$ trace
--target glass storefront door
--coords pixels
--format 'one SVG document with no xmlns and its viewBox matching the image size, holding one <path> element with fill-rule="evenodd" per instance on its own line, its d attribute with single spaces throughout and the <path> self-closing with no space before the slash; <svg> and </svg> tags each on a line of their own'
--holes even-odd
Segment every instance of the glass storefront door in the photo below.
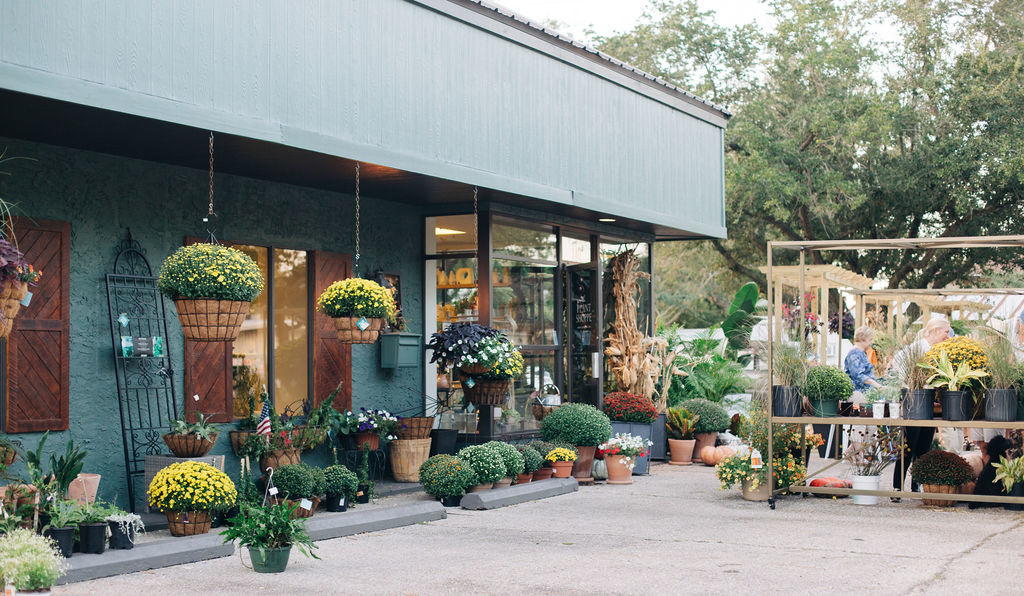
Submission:
<svg viewBox="0 0 1024 596">
<path fill-rule="evenodd" d="M 602 317 L 600 270 L 597 262 L 565 267 L 565 274 L 566 334 L 567 372 L 566 379 L 568 401 L 590 404 L 600 408 L 603 383 L 603 348 L 601 339 Z"/>
</svg>

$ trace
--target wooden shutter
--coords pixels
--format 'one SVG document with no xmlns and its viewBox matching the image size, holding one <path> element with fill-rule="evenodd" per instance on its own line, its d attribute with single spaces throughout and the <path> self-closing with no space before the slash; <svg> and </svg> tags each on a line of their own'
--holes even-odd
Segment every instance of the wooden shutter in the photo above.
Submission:
<svg viewBox="0 0 1024 596">
<path fill-rule="evenodd" d="M 70 223 L 14 217 L 14 228 L 19 247 L 33 266 L 44 273 L 37 285 L 28 287 L 33 294 L 29 307 L 23 307 L 16 319 L 7 343 L 5 429 L 10 433 L 33 432 L 69 429 L 69 391 Z"/>
<path fill-rule="evenodd" d="M 313 392 L 315 404 L 319 404 L 340 385 L 341 390 L 333 402 L 334 407 L 340 411 L 351 409 L 352 399 L 351 346 L 338 341 L 332 319 L 314 308 L 313 341 Z M 314 302 L 331 283 L 350 277 L 350 256 L 326 251 L 310 251 L 313 276 L 313 290 L 311 298 Z"/>
<path fill-rule="evenodd" d="M 232 342 L 203 342 L 184 340 L 184 383 L 185 391 L 184 406 L 186 418 L 193 422 L 196 418 L 195 413 L 199 411 L 216 423 L 233 422 L 233 401 Z M 185 245 L 206 241 L 204 239 L 186 236 Z M 169 307 L 168 315 L 177 317 L 172 303 Z M 220 242 L 229 247 L 230 243 Z"/>
</svg>

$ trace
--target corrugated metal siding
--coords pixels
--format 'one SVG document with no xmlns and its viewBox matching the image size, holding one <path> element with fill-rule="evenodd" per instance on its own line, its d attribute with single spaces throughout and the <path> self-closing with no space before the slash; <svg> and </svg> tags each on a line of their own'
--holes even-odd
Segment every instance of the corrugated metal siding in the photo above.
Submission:
<svg viewBox="0 0 1024 596">
<path fill-rule="evenodd" d="M 627 217 L 642 213 L 647 220 L 686 230 L 718 235 L 724 232 L 722 129 L 599 76 L 407 0 L 315 0 L 266 2 L 181 0 L 53 1 L 3 0 L 0 5 L 0 74 L 5 88 L 251 136 L 561 202 L 570 202 Z"/>
</svg>

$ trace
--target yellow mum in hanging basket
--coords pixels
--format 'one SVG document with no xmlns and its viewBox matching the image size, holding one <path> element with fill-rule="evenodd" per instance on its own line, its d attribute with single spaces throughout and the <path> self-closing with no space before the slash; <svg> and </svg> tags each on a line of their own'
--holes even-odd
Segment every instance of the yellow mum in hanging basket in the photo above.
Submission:
<svg viewBox="0 0 1024 596">
<path fill-rule="evenodd" d="M 382 318 L 394 323 L 396 315 L 396 305 L 391 290 L 385 288 L 373 281 L 359 278 L 350 278 L 332 283 L 320 296 L 317 301 L 317 306 L 320 311 L 332 318 L 352 317 Z"/>
<path fill-rule="evenodd" d="M 209 243 L 196 243 L 179 248 L 163 262 L 157 285 L 159 290 L 173 300 L 184 299 L 208 299 L 238 301 L 251 301 L 260 295 L 264 288 L 264 281 L 260 268 L 248 255 L 234 248 Z"/>
<path fill-rule="evenodd" d="M 227 475 L 209 464 L 195 461 L 186 461 L 173 464 L 160 470 L 151 481 L 147 494 L 150 506 L 166 511 L 180 512 L 203 511 L 213 509 L 226 509 L 235 504 L 237 497 L 235 485 Z"/>
</svg>

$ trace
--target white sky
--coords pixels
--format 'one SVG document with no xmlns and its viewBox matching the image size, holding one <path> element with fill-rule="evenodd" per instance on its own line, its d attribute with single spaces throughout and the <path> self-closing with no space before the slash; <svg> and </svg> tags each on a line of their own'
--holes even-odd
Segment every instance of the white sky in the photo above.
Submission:
<svg viewBox="0 0 1024 596">
<path fill-rule="evenodd" d="M 539 22 L 554 20 L 564 25 L 564 32 L 577 39 L 584 39 L 584 29 L 589 27 L 603 35 L 629 30 L 637 23 L 646 5 L 647 0 L 493 0 L 493 2 L 506 7 L 521 16 Z M 768 8 L 758 0 L 697 0 L 701 10 L 714 10 L 719 24 L 730 26 L 749 22 L 755 19 L 764 26 L 769 24 Z"/>
</svg>

